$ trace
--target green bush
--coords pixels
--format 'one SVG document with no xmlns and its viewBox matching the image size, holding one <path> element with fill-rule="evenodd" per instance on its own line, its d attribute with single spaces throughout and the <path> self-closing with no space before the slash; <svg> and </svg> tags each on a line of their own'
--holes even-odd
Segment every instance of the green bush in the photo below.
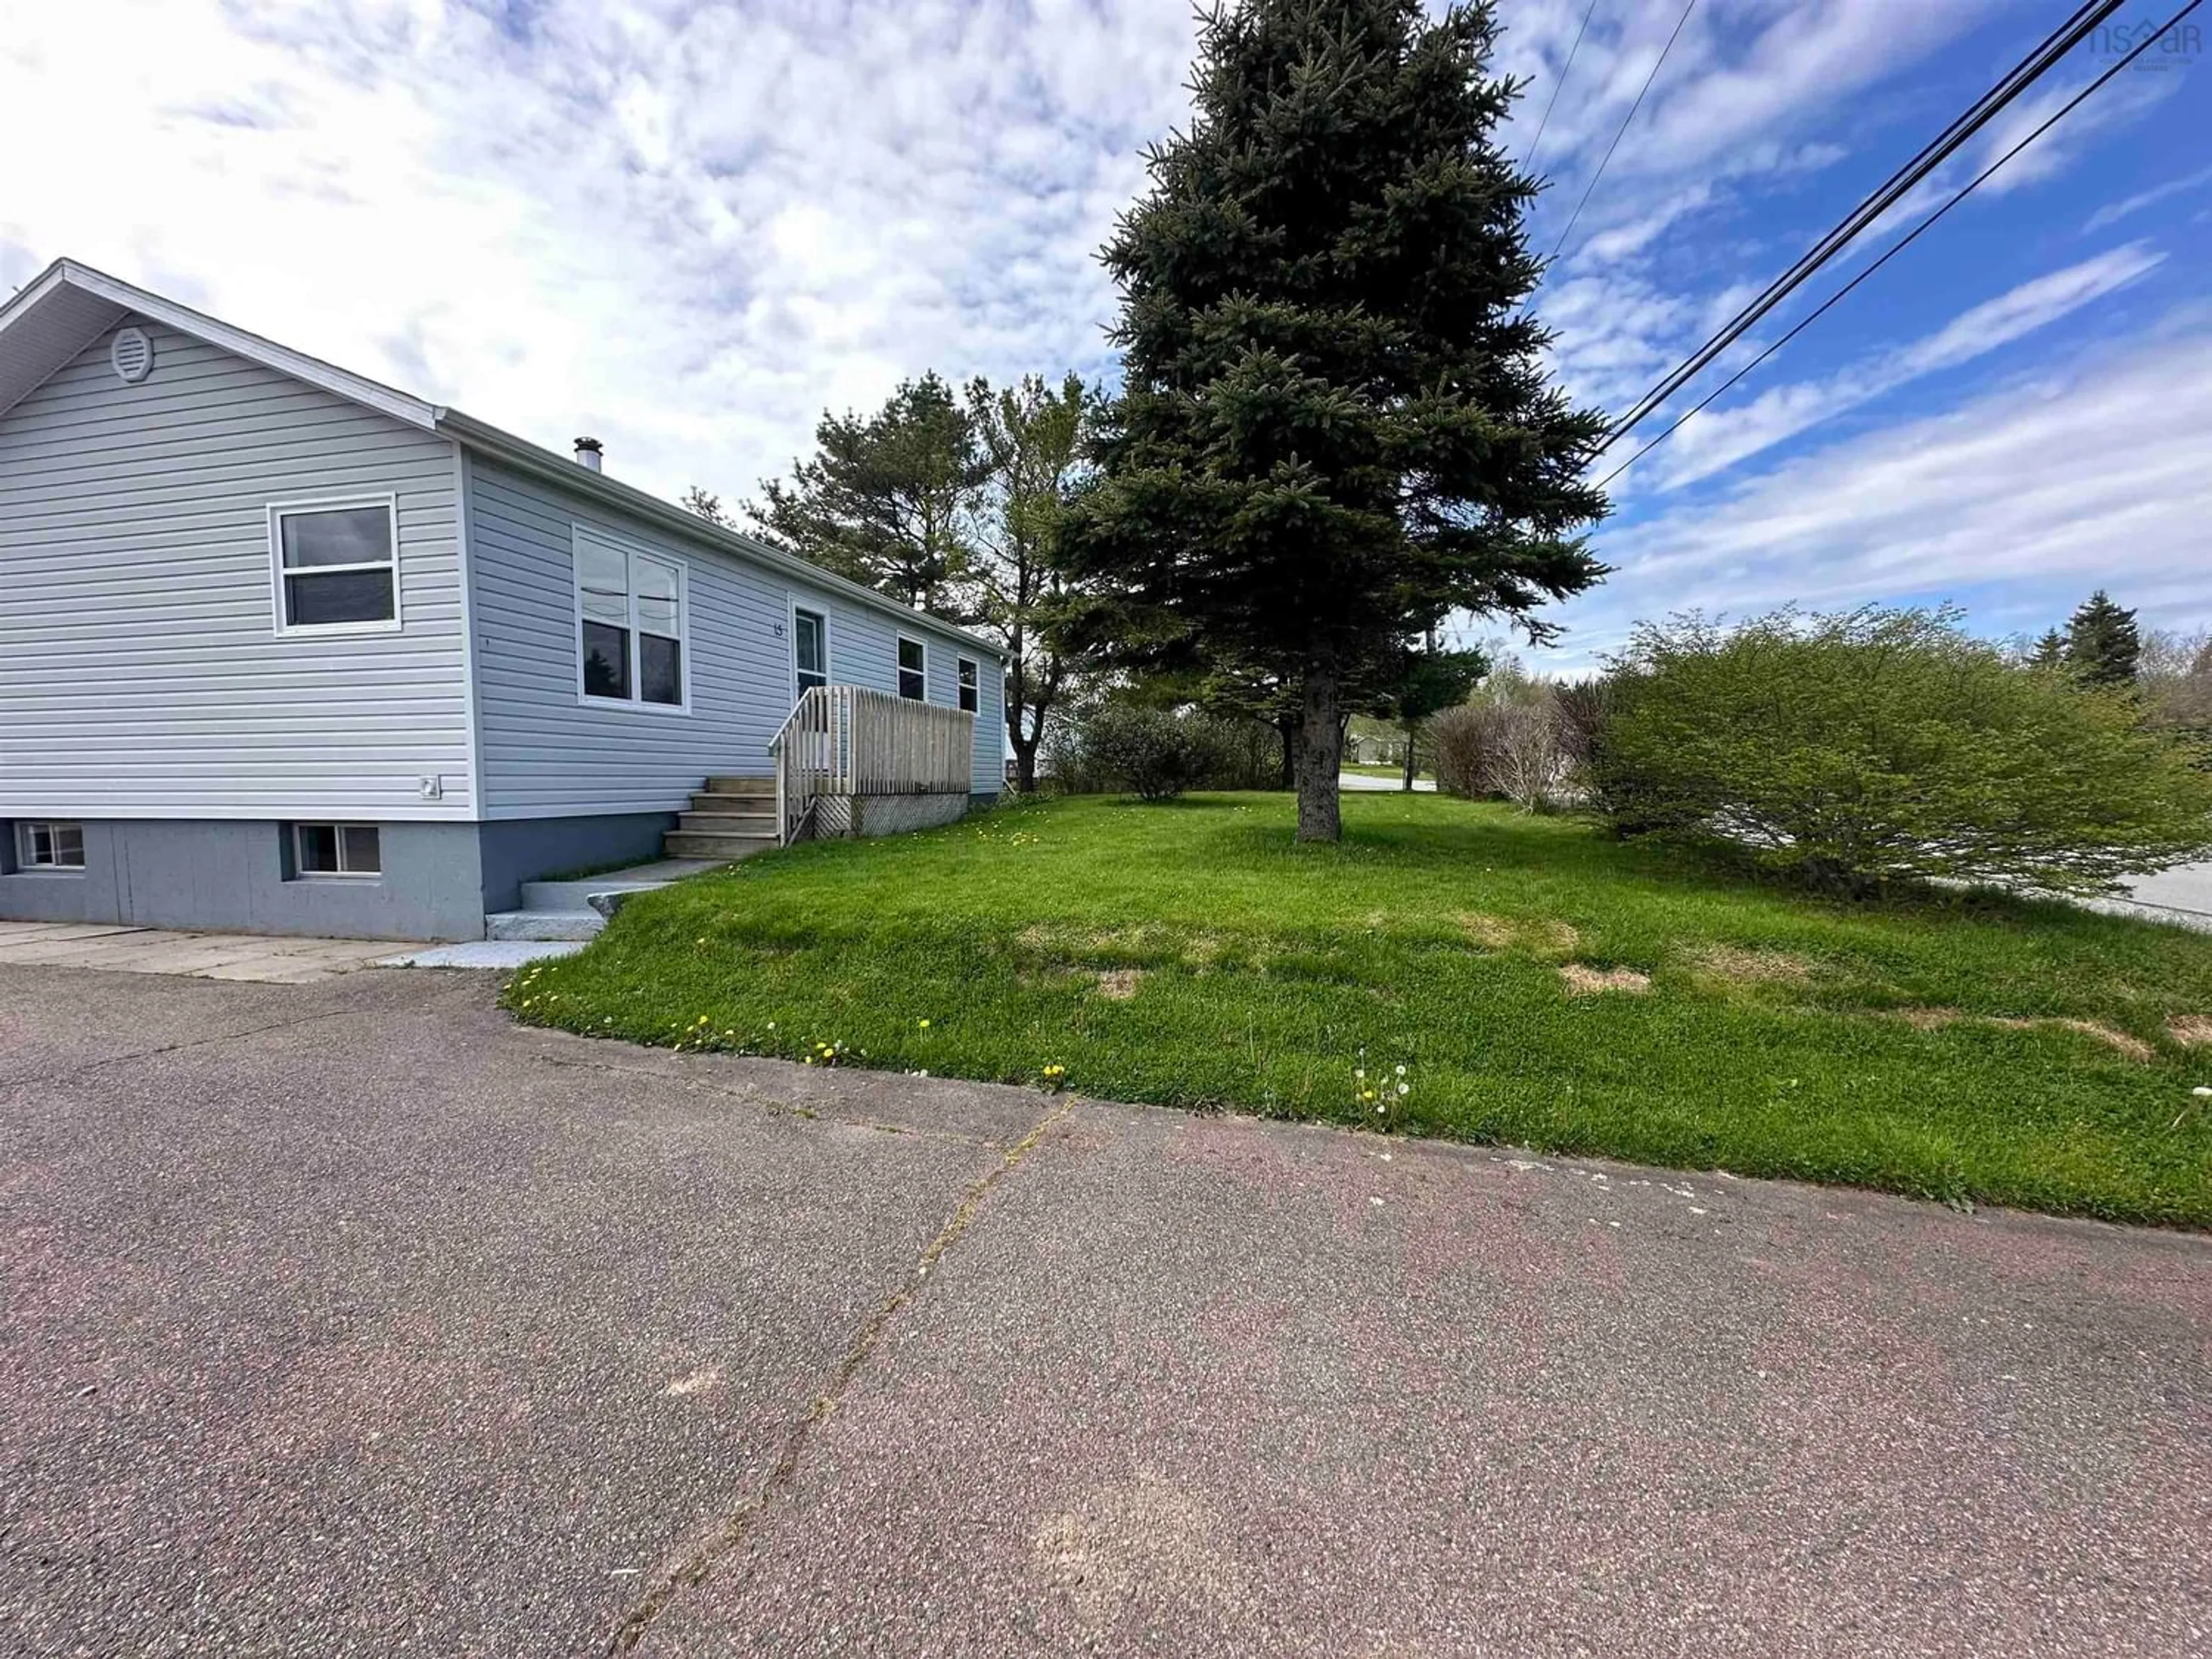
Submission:
<svg viewBox="0 0 2212 1659">
<path fill-rule="evenodd" d="M 1109 705 L 1097 710 L 1085 723 L 1079 736 L 1085 770 L 1110 787 L 1129 792 L 1150 802 L 1172 799 L 1202 781 L 1206 745 L 1194 721 L 1162 710 L 1139 707 Z"/>
<path fill-rule="evenodd" d="M 2198 745 L 2147 725 L 2129 691 L 2087 687 L 2061 672 L 2015 665 L 1960 628 L 1957 612 L 1869 608 L 1826 617 L 1785 610 L 1727 630 L 1695 616 L 1640 628 L 1620 658 L 1596 753 L 1596 799 L 1621 831 L 1713 839 L 1747 850 L 1760 863 L 1856 892 L 1899 878 L 2018 884 L 2055 891 L 2107 891 L 2120 879 L 2212 852 L 2212 778 L 2197 769 Z"/>
<path fill-rule="evenodd" d="M 1199 714 L 1180 715 L 1191 731 L 1198 750 L 1197 765 L 1191 787 L 1231 791 L 1270 791 L 1282 787 L 1282 738 L 1270 723 L 1256 719 Z"/>
<path fill-rule="evenodd" d="M 1045 775 L 1054 792 L 1070 795 L 1126 791 L 1147 799 L 1170 799 L 1188 789 L 1273 790 L 1280 787 L 1282 744 L 1273 726 L 1260 720 L 1170 711 L 1139 704 L 1109 702 L 1057 724 L 1045 750 Z"/>
</svg>

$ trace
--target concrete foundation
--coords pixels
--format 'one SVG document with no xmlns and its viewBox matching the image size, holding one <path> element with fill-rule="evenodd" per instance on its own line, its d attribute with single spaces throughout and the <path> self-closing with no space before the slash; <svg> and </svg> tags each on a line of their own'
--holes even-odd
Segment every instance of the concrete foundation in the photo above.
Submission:
<svg viewBox="0 0 2212 1659">
<path fill-rule="evenodd" d="M 487 914 L 515 907 L 522 882 L 585 868 L 656 858 L 673 813 L 644 813 L 479 823 L 389 823 L 378 824 L 382 869 L 374 876 L 313 877 L 293 870 L 289 823 L 279 821 L 174 820 L 82 820 L 84 866 L 67 872 L 17 870 L 13 863 L 14 825 L 1 820 L 0 920 L 120 925 L 161 929 L 410 940 L 482 939 Z"/>
</svg>

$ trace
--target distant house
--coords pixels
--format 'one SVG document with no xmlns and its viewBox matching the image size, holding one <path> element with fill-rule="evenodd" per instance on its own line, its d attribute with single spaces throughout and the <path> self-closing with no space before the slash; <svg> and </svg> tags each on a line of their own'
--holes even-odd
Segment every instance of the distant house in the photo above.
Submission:
<svg viewBox="0 0 2212 1659">
<path fill-rule="evenodd" d="M 817 806 L 841 829 L 858 826 L 860 795 L 902 796 L 882 823 L 940 820 L 1002 790 L 1002 656 L 989 642 L 609 477 L 588 440 L 571 459 L 234 328 L 66 260 L 0 307 L 0 917 L 400 938 L 477 938 L 527 879 L 672 854 L 726 858 L 808 833 Z"/>
</svg>

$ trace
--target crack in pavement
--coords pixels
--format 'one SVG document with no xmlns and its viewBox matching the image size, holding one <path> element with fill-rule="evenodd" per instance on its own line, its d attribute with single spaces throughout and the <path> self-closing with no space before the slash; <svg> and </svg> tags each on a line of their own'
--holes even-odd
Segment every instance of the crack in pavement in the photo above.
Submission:
<svg viewBox="0 0 2212 1659">
<path fill-rule="evenodd" d="M 318 1021 L 349 1017 L 352 1010 L 336 1008 L 258 1025 L 109 1055 L 65 1070 L 29 1073 L 15 1076 L 0 1074 L 0 1087 L 16 1088 L 26 1085 L 68 1081 L 111 1065 L 165 1055 L 201 1047 L 236 1041 L 271 1031 L 281 1030 Z"/>
<path fill-rule="evenodd" d="M 948 1130 L 919 1128 L 886 1120 L 864 1117 L 821 1107 L 766 1097 L 757 1090 L 734 1088 L 702 1078 L 638 1066 L 612 1064 L 591 1059 L 538 1054 L 527 1057 L 550 1066 L 587 1070 L 662 1085 L 673 1083 L 696 1091 L 716 1094 L 775 1116 L 789 1116 L 942 1143 L 996 1149 L 1005 1144 L 995 1138 Z"/>
<path fill-rule="evenodd" d="M 1046 1134 L 1079 1103 L 1079 1097 L 1068 1096 L 1003 1153 L 999 1162 L 971 1183 L 941 1230 L 921 1251 L 913 1273 L 885 1297 L 857 1333 L 823 1390 L 793 1425 L 775 1463 L 756 1492 L 736 1509 L 720 1528 L 700 1541 L 690 1556 L 650 1589 L 622 1620 L 604 1650 L 609 1656 L 630 1651 L 643 1637 L 651 1625 L 683 1590 L 705 1582 L 716 1563 L 744 1543 L 770 1503 L 791 1486 L 815 1431 L 832 1415 L 894 1316 L 913 1298 L 934 1266 L 967 1231 L 990 1191 L 1027 1158 Z"/>
</svg>

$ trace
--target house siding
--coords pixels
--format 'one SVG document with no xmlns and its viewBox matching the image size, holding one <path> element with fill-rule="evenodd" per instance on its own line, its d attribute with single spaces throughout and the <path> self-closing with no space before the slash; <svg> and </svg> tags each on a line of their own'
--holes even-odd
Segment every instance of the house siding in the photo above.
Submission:
<svg viewBox="0 0 2212 1659">
<path fill-rule="evenodd" d="M 831 679 L 896 693 L 896 635 L 903 627 L 929 643 L 929 700 L 955 704 L 954 655 L 977 655 L 985 666 L 985 707 L 978 717 L 976 792 L 996 793 L 1001 781 L 995 725 L 999 674 L 995 660 L 918 617 L 910 624 L 803 580 L 676 536 L 544 480 L 472 453 L 466 461 L 471 583 L 483 811 L 488 819 L 679 811 L 706 775 L 766 775 L 774 770 L 769 744 L 794 701 L 789 612 L 794 602 L 828 617 Z M 579 699 L 573 537 L 579 524 L 685 565 L 689 710 L 679 712 Z"/>
<path fill-rule="evenodd" d="M 143 319 L 131 319 L 154 342 L 155 370 L 139 385 L 125 385 L 109 368 L 107 331 L 0 418 L 0 706 L 8 712 L 0 751 L 0 816 L 121 819 L 467 819 L 474 817 L 454 445 Z M 353 635 L 275 633 L 267 510 L 272 501 L 390 494 L 398 501 L 401 630 Z M 422 799 L 421 780 L 439 779 L 441 799 Z"/>
</svg>

